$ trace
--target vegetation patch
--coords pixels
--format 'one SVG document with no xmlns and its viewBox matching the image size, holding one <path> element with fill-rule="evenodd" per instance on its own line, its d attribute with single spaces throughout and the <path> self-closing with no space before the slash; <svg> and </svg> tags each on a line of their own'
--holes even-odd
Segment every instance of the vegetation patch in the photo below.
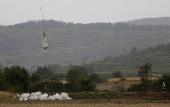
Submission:
<svg viewBox="0 0 170 107">
<path fill-rule="evenodd" d="M 18 95 L 10 92 L 3 91 L 0 91 L 0 101 L 14 101 L 19 100 L 19 97 L 17 96 Z"/>
</svg>

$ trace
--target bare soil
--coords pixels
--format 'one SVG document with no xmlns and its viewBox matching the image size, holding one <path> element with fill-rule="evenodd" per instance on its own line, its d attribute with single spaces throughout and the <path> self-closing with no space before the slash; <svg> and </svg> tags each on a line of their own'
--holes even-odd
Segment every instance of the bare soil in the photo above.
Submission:
<svg viewBox="0 0 170 107">
<path fill-rule="evenodd" d="M 125 78 L 128 80 L 122 80 L 124 81 L 119 80 L 122 78 L 115 78 L 106 80 L 109 82 L 107 83 L 116 83 L 114 82 L 121 83 L 132 83 L 130 84 L 136 83 L 140 83 L 141 82 L 140 77 L 131 77 L 129 78 Z M 154 77 L 150 78 L 150 80 L 158 80 L 158 78 L 157 77 Z"/>
<path fill-rule="evenodd" d="M 125 89 L 129 87 L 130 87 L 131 84 L 118 84 L 106 83 L 99 83 L 101 84 L 96 84 L 97 89 L 100 90 L 112 90 L 116 87 L 120 86 L 124 85 L 123 86 Z"/>
</svg>

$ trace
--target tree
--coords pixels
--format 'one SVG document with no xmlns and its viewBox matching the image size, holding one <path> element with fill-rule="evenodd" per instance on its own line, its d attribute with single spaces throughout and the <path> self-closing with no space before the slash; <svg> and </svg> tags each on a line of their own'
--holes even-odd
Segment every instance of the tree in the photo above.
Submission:
<svg viewBox="0 0 170 107">
<path fill-rule="evenodd" d="M 67 23 L 66 27 L 69 28 L 73 27 L 74 23 L 70 22 L 68 23 Z"/>
<path fill-rule="evenodd" d="M 121 78 L 122 76 L 122 72 L 120 70 L 116 70 L 116 71 L 112 73 L 113 78 Z"/>
<path fill-rule="evenodd" d="M 89 75 L 85 76 L 83 74 L 79 75 L 79 73 L 75 70 L 77 69 L 69 69 L 66 76 L 67 83 L 66 84 L 66 90 L 69 91 L 73 92 L 88 91 L 94 91 L 96 89 L 96 85 L 95 82 L 90 80 L 90 76 Z"/>
<path fill-rule="evenodd" d="M 66 75 L 62 73 L 57 73 L 57 75 L 56 73 L 54 77 L 59 78 L 66 78 Z"/>
<path fill-rule="evenodd" d="M 1 70 L 0 68 L 0 89 L 1 91 L 5 91 L 5 88 L 7 84 L 5 80 L 4 74 Z"/>
<path fill-rule="evenodd" d="M 77 71 L 76 70 L 76 69 L 71 68 L 73 69 L 69 69 L 66 75 L 67 86 L 67 90 L 68 90 L 72 92 L 79 92 L 80 90 L 80 86 L 79 75 Z"/>
<path fill-rule="evenodd" d="M 139 67 L 138 74 L 141 78 L 141 82 L 140 87 L 142 91 L 149 91 L 150 90 L 149 85 L 150 85 L 149 80 L 149 74 L 151 71 L 151 67 L 153 66 L 149 63 L 146 63 L 146 64 Z"/>
<path fill-rule="evenodd" d="M 80 90 L 81 92 L 86 91 L 95 91 L 96 87 L 96 86 L 95 82 L 90 80 L 90 76 L 84 77 L 86 76 L 82 75 L 80 77 Z"/>
<path fill-rule="evenodd" d="M 32 64 L 29 68 L 29 70 L 37 70 L 38 66 L 38 64 Z"/>
<path fill-rule="evenodd" d="M 41 81 L 42 79 L 42 77 L 38 74 L 35 73 L 37 72 L 33 72 L 30 78 L 30 80 L 32 83 L 36 83 L 37 81 Z"/>
<path fill-rule="evenodd" d="M 134 47 L 129 51 L 132 53 L 137 51 L 137 49 L 138 48 Z"/>
<path fill-rule="evenodd" d="M 35 72 L 43 77 L 41 78 L 45 78 L 43 79 L 48 78 L 49 78 L 53 76 L 54 76 L 54 72 L 50 71 L 48 67 L 44 66 L 42 69 L 42 67 L 38 67 L 37 72 Z"/>
<path fill-rule="evenodd" d="M 4 69 L 4 68 L 0 62 L 0 69 L 3 73 Z"/>
<path fill-rule="evenodd" d="M 55 77 L 51 77 L 50 80 L 50 81 L 54 81 L 59 80 Z"/>
<path fill-rule="evenodd" d="M 94 73 L 95 71 L 92 65 L 88 64 L 89 65 L 84 65 L 84 67 L 85 67 L 87 71 L 86 72 L 90 74 Z"/>
<path fill-rule="evenodd" d="M 85 62 L 82 62 L 82 65 L 85 65 Z"/>
<path fill-rule="evenodd" d="M 94 73 L 90 75 L 90 79 L 95 82 L 101 82 L 102 80 L 99 76 L 98 74 Z"/>
<path fill-rule="evenodd" d="M 4 74 L 6 81 L 10 83 L 11 85 L 15 86 L 16 89 L 17 85 L 20 89 L 21 87 L 21 90 L 25 91 L 23 92 L 27 91 L 27 88 L 30 82 L 30 76 L 28 72 L 29 71 L 24 68 L 26 67 L 22 67 L 22 68 L 19 66 L 14 66 L 10 67 L 5 67 L 4 72 Z M 16 90 L 18 90 L 17 88 Z"/>
<path fill-rule="evenodd" d="M 85 76 L 87 76 L 88 75 L 86 67 L 82 66 L 75 66 L 71 67 L 71 69 L 75 69 L 79 75 L 83 75 L 82 74 Z"/>
<path fill-rule="evenodd" d="M 96 81 L 99 77 L 99 75 L 95 73 L 94 73 L 90 75 L 90 79 L 93 81 Z"/>
<path fill-rule="evenodd" d="M 150 71 L 151 73 L 151 69 L 152 65 L 149 63 L 146 63 L 146 64 L 139 67 L 138 74 L 141 78 L 142 83 L 148 81 L 149 75 Z"/>
<path fill-rule="evenodd" d="M 49 70 L 53 72 L 57 72 L 55 71 L 61 66 L 57 64 L 51 64 L 49 65 L 48 66 Z"/>
</svg>

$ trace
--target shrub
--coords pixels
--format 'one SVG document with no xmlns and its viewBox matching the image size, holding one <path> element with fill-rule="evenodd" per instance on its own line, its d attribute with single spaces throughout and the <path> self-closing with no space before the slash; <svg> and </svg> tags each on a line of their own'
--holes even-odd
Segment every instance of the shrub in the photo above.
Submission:
<svg viewBox="0 0 170 107">
<path fill-rule="evenodd" d="M 31 84 L 28 88 L 28 92 L 34 92 L 38 91 L 45 92 L 61 92 L 66 91 L 65 88 L 65 87 L 62 82 L 56 81 L 44 81 L 46 82 L 40 81 L 42 82 L 38 82 Z"/>
<path fill-rule="evenodd" d="M 120 77 L 120 81 L 127 80 L 126 78 L 122 77 L 121 79 Z"/>
<path fill-rule="evenodd" d="M 89 75 L 85 76 L 83 75 L 79 75 L 77 71 L 75 70 L 77 69 L 70 69 L 67 73 L 66 77 L 67 83 L 65 84 L 66 86 L 66 90 L 71 92 L 75 92 L 90 91 L 95 91 L 96 87 L 96 85 L 94 81 L 90 80 L 90 76 Z"/>
<path fill-rule="evenodd" d="M 122 76 L 122 72 L 119 70 L 116 71 L 112 73 L 113 78 L 121 78 Z"/>
</svg>

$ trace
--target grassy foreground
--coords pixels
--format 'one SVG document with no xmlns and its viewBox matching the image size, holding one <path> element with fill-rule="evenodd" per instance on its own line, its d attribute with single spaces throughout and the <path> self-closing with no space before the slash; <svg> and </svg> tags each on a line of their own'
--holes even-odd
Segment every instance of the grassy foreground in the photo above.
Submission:
<svg viewBox="0 0 170 107">
<path fill-rule="evenodd" d="M 162 94 L 164 93 L 128 93 L 112 91 L 111 92 L 95 93 L 86 92 L 82 93 L 73 93 L 69 95 L 69 96 L 74 99 L 70 100 L 64 100 L 46 101 L 39 101 L 41 100 L 33 101 L 29 101 L 31 100 L 25 101 L 19 101 L 19 99 L 15 94 L 7 92 L 4 92 L 0 91 L 0 107 L 29 107 L 27 106 L 36 107 L 78 107 L 109 107 L 113 106 L 116 107 L 170 107 L 170 103 L 169 99 L 170 97 L 170 93 Z M 161 98 L 159 99 L 155 99 L 155 97 Z M 110 99 L 109 97 L 110 95 Z"/>
<path fill-rule="evenodd" d="M 24 104 L 0 104 L 1 107 L 30 107 L 28 106 L 35 107 L 169 107 L 170 105 L 170 104 L 159 104 L 155 103 L 155 104 L 150 103 L 144 104 L 121 104 L 113 103 L 97 104 L 57 104 L 53 103 L 54 104 L 40 103 L 35 104 L 37 103 L 32 104 L 30 103 L 26 104 L 22 103 Z"/>
</svg>

